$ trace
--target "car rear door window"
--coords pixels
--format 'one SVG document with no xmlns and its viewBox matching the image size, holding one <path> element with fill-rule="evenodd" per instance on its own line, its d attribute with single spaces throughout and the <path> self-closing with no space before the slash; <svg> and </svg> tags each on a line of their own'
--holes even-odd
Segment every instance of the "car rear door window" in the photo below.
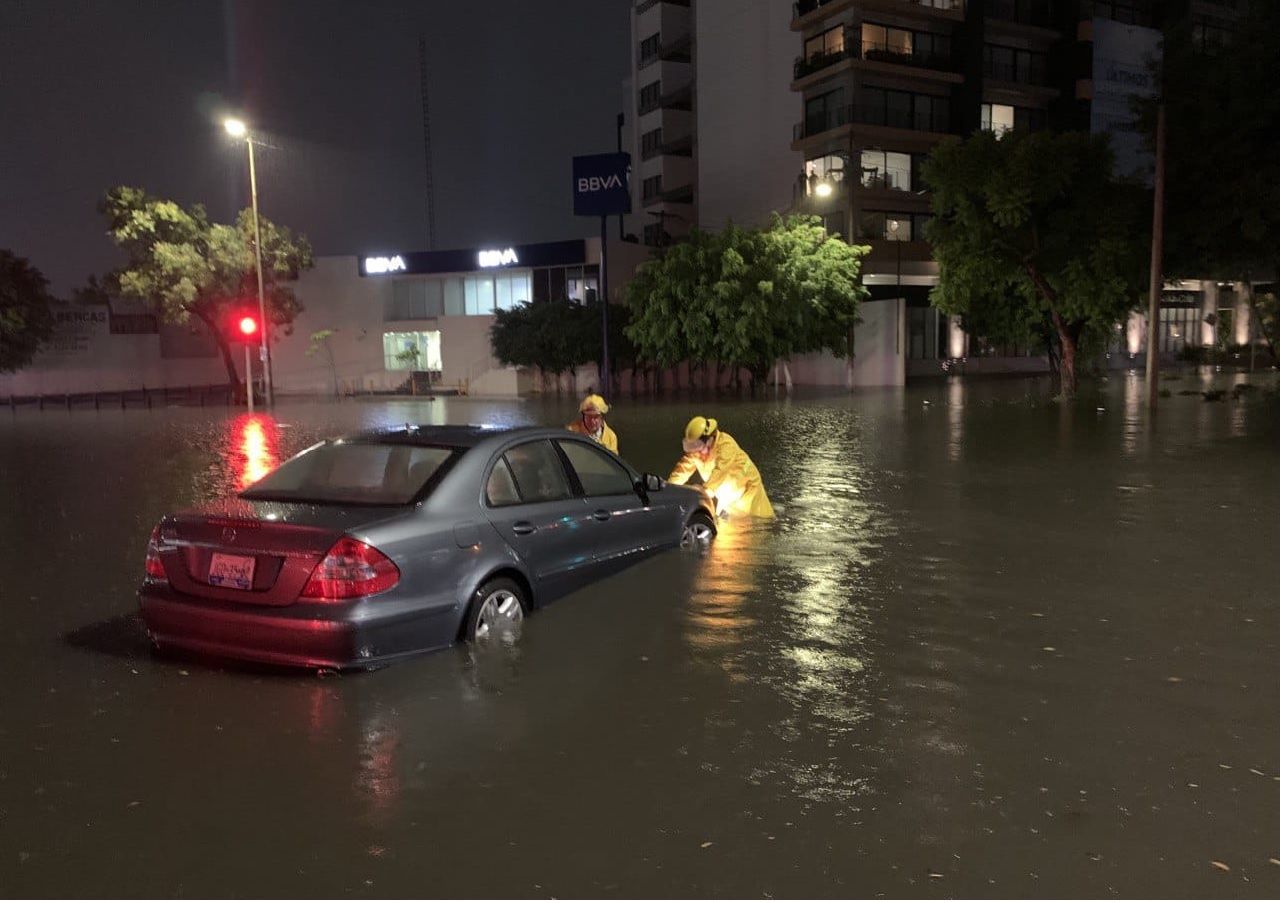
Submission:
<svg viewBox="0 0 1280 903">
<path fill-rule="evenodd" d="M 380 504 L 407 505 L 456 453 L 451 448 L 375 442 L 340 441 L 320 444 L 290 460 L 242 492 L 242 498 L 252 499 L 340 504 Z"/>
<path fill-rule="evenodd" d="M 584 443 L 569 441 L 558 442 L 571 464 L 587 497 L 627 494 L 635 491 L 632 478 L 625 468 L 605 453 Z"/>
<path fill-rule="evenodd" d="M 509 468 L 521 501 L 525 503 L 548 502 L 570 498 L 572 494 L 561 460 L 549 440 L 539 440 L 521 444 L 507 450 L 503 456 Z"/>
<path fill-rule="evenodd" d="M 492 470 L 486 485 L 486 497 L 489 505 L 496 507 L 520 503 L 520 497 L 505 458 L 499 458 Z"/>
</svg>

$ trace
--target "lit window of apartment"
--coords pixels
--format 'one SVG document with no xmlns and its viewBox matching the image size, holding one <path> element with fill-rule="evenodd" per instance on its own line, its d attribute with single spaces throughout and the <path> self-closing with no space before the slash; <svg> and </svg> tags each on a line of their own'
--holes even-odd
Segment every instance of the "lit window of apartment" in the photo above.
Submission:
<svg viewBox="0 0 1280 903">
<path fill-rule="evenodd" d="M 834 153 L 811 158 L 805 162 L 804 170 L 805 184 L 805 193 L 810 196 L 818 194 L 818 186 L 825 183 L 833 187 L 837 184 L 843 182 L 847 168 L 847 157 L 842 153 Z"/>
<path fill-rule="evenodd" d="M 661 82 L 656 80 L 641 88 L 639 95 L 639 111 L 643 113 L 651 111 L 657 108 L 660 102 L 661 94 Z"/>
<path fill-rule="evenodd" d="M 912 156 L 907 153 L 887 151 L 876 149 L 866 149 L 861 152 L 861 184 L 867 188 L 883 188 L 906 191 L 912 190 Z"/>
<path fill-rule="evenodd" d="M 1047 112 L 1041 109 L 985 103 L 981 105 L 980 125 L 983 130 L 991 131 L 999 135 L 1012 130 L 1023 131 L 1035 131 L 1045 127 Z"/>
<path fill-rule="evenodd" d="M 644 179 L 642 182 L 642 200 L 648 201 L 660 195 L 662 191 L 662 179 L 661 174 Z"/>
<path fill-rule="evenodd" d="M 662 131 L 660 127 L 647 132 L 641 136 L 641 153 L 643 159 L 648 159 L 658 154 L 662 144 Z"/>
<path fill-rule="evenodd" d="M 861 212 L 859 237 L 864 240 L 910 241 L 924 239 L 924 226 L 932 216 L 928 214 L 915 214 L 904 212 L 882 211 L 868 211 Z"/>
<path fill-rule="evenodd" d="M 980 124 L 982 130 L 994 132 L 998 136 L 1014 129 L 1014 107 L 1010 105 L 985 103 L 981 105 Z"/>
<path fill-rule="evenodd" d="M 839 56 L 843 53 L 845 45 L 843 26 L 836 26 L 804 41 L 804 57 L 807 62 L 811 63 Z"/>
<path fill-rule="evenodd" d="M 949 67 L 951 54 L 950 36 L 928 32 L 921 32 L 864 21 L 861 26 L 861 46 L 863 59 L 912 64 L 940 68 Z"/>
</svg>

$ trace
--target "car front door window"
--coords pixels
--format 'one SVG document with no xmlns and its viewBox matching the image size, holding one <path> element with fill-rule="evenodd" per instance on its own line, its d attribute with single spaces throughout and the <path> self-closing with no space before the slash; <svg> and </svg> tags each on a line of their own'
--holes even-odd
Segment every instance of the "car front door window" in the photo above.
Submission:
<svg viewBox="0 0 1280 903">
<path fill-rule="evenodd" d="M 627 470 L 603 452 L 580 442 L 560 442 L 560 447 L 568 458 L 587 497 L 618 495 L 634 492 L 633 479 Z"/>
</svg>

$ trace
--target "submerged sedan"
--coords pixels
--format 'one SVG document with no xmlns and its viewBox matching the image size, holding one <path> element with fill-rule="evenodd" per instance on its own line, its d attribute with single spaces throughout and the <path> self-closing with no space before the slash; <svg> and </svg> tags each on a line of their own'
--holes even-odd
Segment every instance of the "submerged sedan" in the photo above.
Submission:
<svg viewBox="0 0 1280 903">
<path fill-rule="evenodd" d="M 150 536 L 139 598 L 142 620 L 155 647 L 282 665 L 337 668 L 372 666 L 415 653 L 516 631 L 528 611 L 657 552 L 674 547 L 704 548 L 716 535 L 713 501 L 700 488 L 668 485 L 655 475 L 638 473 L 598 444 L 562 430 L 537 428 L 407 427 L 322 442 L 294 457 L 235 497 L 164 517 Z"/>
</svg>

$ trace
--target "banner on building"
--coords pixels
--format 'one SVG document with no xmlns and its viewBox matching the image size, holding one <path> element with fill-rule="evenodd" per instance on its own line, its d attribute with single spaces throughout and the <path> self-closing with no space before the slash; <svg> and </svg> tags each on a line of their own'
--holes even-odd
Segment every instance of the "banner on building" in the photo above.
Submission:
<svg viewBox="0 0 1280 903">
<path fill-rule="evenodd" d="M 1136 176 L 1150 182 L 1153 165 L 1152 155 L 1144 146 L 1133 107 L 1136 100 L 1153 96 L 1156 89 L 1153 65 L 1161 59 L 1161 33 L 1155 29 L 1119 23 L 1110 19 L 1096 18 L 1092 22 L 1093 46 L 1091 132 L 1095 134 L 1109 134 L 1115 155 L 1116 174 L 1123 176 Z"/>
</svg>

